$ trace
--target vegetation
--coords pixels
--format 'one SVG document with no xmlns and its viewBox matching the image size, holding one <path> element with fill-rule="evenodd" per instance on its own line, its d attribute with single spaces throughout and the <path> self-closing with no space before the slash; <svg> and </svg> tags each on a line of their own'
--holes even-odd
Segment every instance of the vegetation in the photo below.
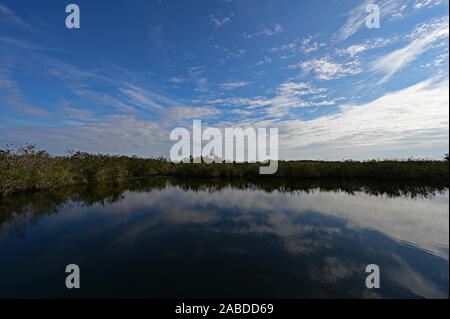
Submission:
<svg viewBox="0 0 450 319">
<path fill-rule="evenodd" d="M 448 188 L 449 178 L 449 168 L 448 155 L 443 161 L 417 160 L 395 161 L 396 160 L 370 161 L 279 161 L 277 174 L 263 176 L 259 175 L 259 167 L 264 164 L 258 163 L 224 163 L 206 164 L 172 163 L 163 158 L 155 159 L 147 159 L 135 157 L 103 155 L 99 154 L 95 155 L 81 152 L 73 152 L 66 156 L 51 157 L 46 151 L 39 151 L 33 146 L 28 145 L 17 149 L 0 149 L 0 197 L 9 194 L 22 191 L 51 189 L 72 185 L 111 184 L 119 184 L 133 178 L 141 178 L 158 175 L 188 177 L 223 178 L 277 179 L 288 180 L 323 179 L 332 179 L 349 180 L 358 179 L 384 181 L 417 181 L 426 185 L 432 183 L 445 184 Z"/>
</svg>

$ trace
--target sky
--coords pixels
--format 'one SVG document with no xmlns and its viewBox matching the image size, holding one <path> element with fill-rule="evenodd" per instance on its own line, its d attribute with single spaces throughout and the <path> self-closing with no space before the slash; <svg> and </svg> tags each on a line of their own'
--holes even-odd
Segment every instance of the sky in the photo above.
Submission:
<svg viewBox="0 0 450 319">
<path fill-rule="evenodd" d="M 368 159 L 442 158 L 449 148 L 449 33 L 448 0 L 382 0 L 378 1 L 334 0 L 307 1 L 293 0 L 119 0 L 82 0 L 62 1 L 0 0 L 0 146 L 33 144 L 56 155 L 67 154 L 68 150 L 167 158 L 175 142 L 168 139 L 173 128 L 182 127 L 192 130 L 192 119 L 201 119 L 203 127 L 279 128 L 279 159 L 363 160 Z M 68 29 L 65 24 L 67 14 L 64 9 L 72 2 L 80 7 L 80 29 Z M 368 28 L 366 6 L 372 3 L 380 8 L 380 28 Z"/>
</svg>

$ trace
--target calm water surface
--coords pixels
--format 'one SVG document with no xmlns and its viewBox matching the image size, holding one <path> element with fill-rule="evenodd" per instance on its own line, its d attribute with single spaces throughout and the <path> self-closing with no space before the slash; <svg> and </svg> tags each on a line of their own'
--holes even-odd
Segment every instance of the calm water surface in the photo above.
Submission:
<svg viewBox="0 0 450 319">
<path fill-rule="evenodd" d="M 242 183 L 177 181 L 159 178 L 134 185 L 82 187 L 10 197 L 0 202 L 0 298 L 121 297 L 170 298 L 194 297 L 271 298 L 380 298 L 449 298 L 449 189 L 436 190 L 408 188 L 401 190 L 365 187 L 326 185 L 259 185 Z M 65 287 L 65 266 L 76 263 L 81 268 L 81 288 L 69 290 Z M 381 272 L 381 289 L 366 289 L 365 284 L 365 266 L 377 263 Z"/>
</svg>

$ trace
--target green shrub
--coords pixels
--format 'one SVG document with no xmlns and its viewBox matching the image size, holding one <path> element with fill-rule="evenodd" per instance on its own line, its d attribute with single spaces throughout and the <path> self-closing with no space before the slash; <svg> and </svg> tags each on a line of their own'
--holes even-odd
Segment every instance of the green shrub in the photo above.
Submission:
<svg viewBox="0 0 450 319">
<path fill-rule="evenodd" d="M 120 184 L 131 178 L 141 178 L 156 175 L 215 178 L 261 178 L 259 171 L 260 163 L 214 163 L 210 164 L 202 163 L 197 164 L 187 163 L 174 164 L 163 158 L 151 159 L 122 156 L 114 156 L 81 152 L 71 152 L 69 156 L 59 157 L 50 156 L 46 151 L 39 151 L 33 146 L 27 145 L 16 149 L 0 149 L 0 197 L 7 194 L 22 191 L 44 189 L 52 189 L 63 186 L 85 184 Z M 278 170 L 275 175 L 266 175 L 262 178 L 281 178 L 287 180 L 314 179 L 361 179 L 395 181 L 418 181 L 448 183 L 449 175 L 449 163 L 445 159 L 440 161 L 420 160 L 395 161 L 391 160 L 379 161 L 374 160 L 368 161 L 279 161 Z"/>
</svg>

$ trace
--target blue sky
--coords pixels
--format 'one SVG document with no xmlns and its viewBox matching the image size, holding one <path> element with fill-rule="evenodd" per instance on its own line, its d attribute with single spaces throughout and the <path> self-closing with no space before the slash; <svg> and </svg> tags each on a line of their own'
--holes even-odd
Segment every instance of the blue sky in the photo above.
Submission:
<svg viewBox="0 0 450 319">
<path fill-rule="evenodd" d="M 304 159 L 439 158 L 448 151 L 449 136 L 448 83 L 449 39 L 448 0 L 383 0 L 379 1 L 325 0 L 316 1 L 280 0 L 182 0 L 74 1 L 81 10 L 81 29 L 67 29 L 65 7 L 70 1 L 0 1 L 0 145 L 31 143 L 57 154 L 63 154 L 69 149 L 103 153 L 168 157 L 173 142 L 169 140 L 170 131 L 176 127 L 191 127 L 193 119 L 201 119 L 204 127 L 277 127 L 279 131 L 279 154 L 282 159 Z M 380 28 L 367 29 L 365 8 L 371 2 L 380 7 Z"/>
</svg>

